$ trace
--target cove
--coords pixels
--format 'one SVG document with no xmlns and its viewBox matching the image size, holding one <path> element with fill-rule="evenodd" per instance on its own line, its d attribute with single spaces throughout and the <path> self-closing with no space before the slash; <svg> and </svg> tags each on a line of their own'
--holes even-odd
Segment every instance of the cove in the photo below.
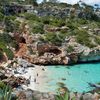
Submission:
<svg viewBox="0 0 100 100">
<path fill-rule="evenodd" d="M 58 87 L 57 83 L 60 82 L 64 83 L 65 85 L 70 91 L 75 92 L 81 92 L 79 93 L 85 92 L 89 92 L 87 91 L 93 90 L 93 86 L 92 88 L 88 83 L 96 83 L 100 82 L 100 63 L 89 63 L 91 64 L 87 63 L 89 64 L 81 64 L 70 66 L 57 65 L 51 66 L 46 66 L 48 73 L 46 76 L 47 76 L 46 84 L 45 84 L 46 86 L 44 88 L 45 90 L 50 92 L 51 91 L 56 91 Z"/>
</svg>

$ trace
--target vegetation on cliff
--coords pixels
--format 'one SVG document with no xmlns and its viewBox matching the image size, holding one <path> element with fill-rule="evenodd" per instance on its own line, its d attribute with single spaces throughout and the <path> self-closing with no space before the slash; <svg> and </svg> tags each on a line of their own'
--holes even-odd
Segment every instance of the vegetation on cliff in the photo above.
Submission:
<svg viewBox="0 0 100 100">
<path fill-rule="evenodd" d="M 50 6 L 52 10 L 55 11 L 57 10 L 57 7 L 61 10 L 66 8 L 70 9 L 70 13 L 66 17 L 62 12 L 62 16 L 58 14 L 60 13 L 57 11 L 58 15 L 52 15 L 52 12 L 50 15 L 46 15 L 47 12 L 44 13 L 44 15 L 40 16 L 39 15 L 35 13 L 23 12 L 17 13 L 13 15 L 12 14 L 8 15 L 6 15 L 5 9 L 5 5 L 11 5 L 11 2 L 13 2 L 13 0 L 11 0 L 5 4 L 5 3 L 6 2 L 1 0 L 2 4 L 0 6 L 0 23 L 1 28 L 0 28 L 2 31 L 0 35 L 0 48 L 7 54 L 8 58 L 12 59 L 13 57 L 13 53 L 10 48 L 12 48 L 10 47 L 16 48 L 18 44 L 18 41 L 16 41 L 16 37 L 10 35 L 13 34 L 14 32 L 15 36 L 18 32 L 22 38 L 23 36 L 23 31 L 25 34 L 26 30 L 23 29 L 25 28 L 21 28 L 22 23 L 25 26 L 22 22 L 22 20 L 24 20 L 23 22 L 29 26 L 29 31 L 30 35 L 36 35 L 40 34 L 41 36 L 39 41 L 55 45 L 55 46 L 62 47 L 66 44 L 68 44 L 66 52 L 73 52 L 74 50 L 74 48 L 69 40 L 73 37 L 74 37 L 74 41 L 79 44 L 87 47 L 92 48 L 96 47 L 100 45 L 100 34 L 99 30 L 100 24 L 100 17 L 95 14 L 94 7 L 90 6 L 91 5 L 83 4 L 82 8 L 79 4 L 72 5 L 63 3 L 58 3 L 57 1 L 53 2 L 52 1 L 48 2 L 45 1 L 40 4 L 37 5 L 37 2 L 36 0 L 34 1 L 27 0 L 27 3 L 26 0 L 22 2 L 16 1 L 18 4 L 23 5 L 34 4 L 38 6 L 36 7 L 37 11 L 41 8 L 45 9 L 43 10 L 49 9 Z M 12 34 L 9 35 L 9 32 L 10 33 Z M 41 12 L 40 15 L 42 12 L 41 10 Z"/>
</svg>

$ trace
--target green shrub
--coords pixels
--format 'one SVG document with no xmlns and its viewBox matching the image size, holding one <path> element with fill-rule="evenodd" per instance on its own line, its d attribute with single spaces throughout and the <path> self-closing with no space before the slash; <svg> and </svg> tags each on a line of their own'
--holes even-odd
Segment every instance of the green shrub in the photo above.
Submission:
<svg viewBox="0 0 100 100">
<path fill-rule="evenodd" d="M 88 21 L 85 19 L 78 19 L 78 23 L 82 25 L 87 24 L 88 24 Z"/>
<path fill-rule="evenodd" d="M 3 21 L 4 17 L 4 16 L 0 11 L 0 22 Z"/>
<path fill-rule="evenodd" d="M 81 44 L 91 48 L 95 47 L 96 46 L 92 44 L 90 38 L 89 33 L 88 35 L 87 31 L 83 31 L 83 30 L 79 32 L 76 36 L 77 42 Z"/>
<path fill-rule="evenodd" d="M 72 46 L 68 46 L 67 51 L 69 53 L 74 51 L 74 47 Z"/>
<path fill-rule="evenodd" d="M 14 32 L 19 31 L 20 27 L 20 22 L 15 20 L 17 18 L 14 16 L 6 16 L 5 19 L 5 32 Z"/>
<path fill-rule="evenodd" d="M 3 57 L 3 52 L 0 51 L 0 61 Z"/>
<path fill-rule="evenodd" d="M 66 25 L 65 20 L 58 18 L 52 18 L 52 20 L 50 22 L 51 25 L 59 27 Z"/>
<path fill-rule="evenodd" d="M 8 58 L 8 59 L 12 60 L 14 56 L 13 52 L 9 49 L 6 49 L 5 47 L 4 51 L 6 54 Z"/>
<path fill-rule="evenodd" d="M 4 52 L 7 54 L 8 59 L 13 59 L 14 55 L 12 51 L 8 48 L 7 47 L 8 45 L 13 44 L 14 44 L 13 40 L 14 41 L 11 36 L 6 33 L 2 34 L 0 34 L 0 47 L 3 51 Z"/>
<path fill-rule="evenodd" d="M 63 42 L 64 42 L 66 34 L 61 33 L 57 34 L 59 33 L 46 33 L 45 38 L 45 40 L 53 44 L 57 45 L 61 45 L 62 43 Z"/>
<path fill-rule="evenodd" d="M 5 20 L 5 27 L 6 25 L 5 30 L 7 32 L 13 32 L 14 28 L 14 26 L 13 22 L 8 15 L 7 17 L 6 15 Z"/>
<path fill-rule="evenodd" d="M 19 47 L 18 43 L 16 42 L 18 41 L 13 40 L 10 44 L 11 47 L 15 48 L 16 51 Z"/>
<path fill-rule="evenodd" d="M 13 20 L 13 28 L 14 26 L 13 31 L 15 32 L 19 32 L 20 30 L 20 22 L 15 20 L 14 22 Z"/>
<path fill-rule="evenodd" d="M 3 13 L 4 11 L 2 6 L 1 5 L 1 1 L 0 4 L 0 12 Z"/>
<path fill-rule="evenodd" d="M 32 20 L 39 21 L 40 20 L 39 17 L 31 13 L 25 13 L 24 15 L 26 20 Z"/>
<path fill-rule="evenodd" d="M 9 19 L 14 21 L 16 18 L 16 16 L 12 15 L 11 15 L 8 17 Z"/>
<path fill-rule="evenodd" d="M 0 35 L 0 41 L 7 43 L 7 44 L 12 42 L 12 38 L 9 34 L 5 33 L 1 34 Z"/>
<path fill-rule="evenodd" d="M 72 30 L 76 29 L 77 28 L 77 24 L 76 26 L 75 23 L 72 21 L 71 21 L 67 23 L 67 27 L 68 27 Z"/>
<path fill-rule="evenodd" d="M 63 95 L 61 94 L 56 95 L 56 96 L 55 100 L 69 100 L 69 94 L 67 93 Z"/>
<path fill-rule="evenodd" d="M 34 25 L 30 28 L 32 28 L 32 33 L 37 34 L 38 33 L 43 34 L 44 32 L 44 25 L 40 23 L 39 23 L 35 25 L 33 24 Z"/>
<path fill-rule="evenodd" d="M 95 42 L 100 45 L 100 38 L 99 37 L 95 37 Z"/>
<path fill-rule="evenodd" d="M 0 89 L 0 100 L 11 100 L 12 96 L 12 90 L 8 85 L 5 87 L 2 88 L 4 89 Z"/>
<path fill-rule="evenodd" d="M 47 16 L 41 18 L 41 22 L 44 24 L 50 24 L 50 18 Z"/>
<path fill-rule="evenodd" d="M 4 52 L 7 54 L 8 59 L 13 59 L 14 55 L 12 51 L 8 48 L 7 47 L 5 44 L 5 43 L 0 42 L 0 47 L 3 51 Z M 1 56 L 2 58 L 2 53 Z"/>
<path fill-rule="evenodd" d="M 3 83 L 5 82 L 0 81 L 0 89 L 2 89 L 6 87 L 7 86 Z"/>
<path fill-rule="evenodd" d="M 69 100 L 70 96 L 69 98 L 69 93 L 67 91 L 65 94 L 60 94 L 59 92 L 57 96 L 56 94 L 55 100 Z M 76 100 L 74 96 L 71 100 Z"/>
</svg>

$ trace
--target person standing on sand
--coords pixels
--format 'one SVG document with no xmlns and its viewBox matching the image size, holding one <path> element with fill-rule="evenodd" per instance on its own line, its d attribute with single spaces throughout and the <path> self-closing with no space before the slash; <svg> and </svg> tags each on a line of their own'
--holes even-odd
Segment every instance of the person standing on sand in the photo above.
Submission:
<svg viewBox="0 0 100 100">
<path fill-rule="evenodd" d="M 36 77 L 34 80 L 35 84 L 36 82 Z"/>
</svg>

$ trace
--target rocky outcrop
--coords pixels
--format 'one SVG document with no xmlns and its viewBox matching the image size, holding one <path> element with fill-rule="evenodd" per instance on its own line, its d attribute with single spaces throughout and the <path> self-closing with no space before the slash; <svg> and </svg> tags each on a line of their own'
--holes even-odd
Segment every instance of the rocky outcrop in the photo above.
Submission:
<svg viewBox="0 0 100 100">
<path fill-rule="evenodd" d="M 32 99 L 37 100 L 55 100 L 55 96 L 53 94 L 49 93 L 42 93 L 37 91 L 27 90 L 20 90 L 22 91 L 17 91 L 18 100 L 34 100 Z"/>
<path fill-rule="evenodd" d="M 26 59 L 26 60 L 35 64 L 44 64 L 42 65 L 49 64 L 63 64 L 65 65 L 74 63 L 73 64 L 80 62 L 85 62 L 96 61 L 100 60 L 100 47 L 99 47 L 92 49 L 89 48 L 78 43 L 77 42 L 75 36 L 66 37 L 65 40 L 66 41 L 62 44 L 63 45 L 59 47 L 52 44 L 46 42 L 40 41 L 40 39 L 42 36 L 41 34 L 29 35 L 29 26 L 27 29 L 27 24 L 25 24 L 24 26 L 23 24 L 22 32 L 21 34 L 17 33 L 15 33 L 13 37 L 15 38 L 18 43 L 18 47 L 16 51 L 15 49 L 15 57 L 20 57 Z M 47 27 L 43 27 L 46 28 L 43 30 L 48 31 L 52 31 L 56 32 L 54 31 L 66 30 L 69 28 L 67 27 L 51 27 L 51 29 L 48 25 Z M 62 55 L 63 52 L 67 52 L 65 53 Z"/>
<path fill-rule="evenodd" d="M 60 55 L 62 54 L 56 55 L 53 53 L 46 53 L 42 56 L 38 56 L 40 57 L 33 58 L 33 63 L 36 64 L 41 64 L 45 65 L 52 64 L 64 64 L 64 65 L 68 64 L 68 59 L 69 61 L 68 57 L 64 56 Z"/>
<path fill-rule="evenodd" d="M 64 54 L 63 50 L 56 46 L 46 43 L 39 43 L 38 45 L 37 43 L 37 48 L 38 56 L 34 56 L 32 59 L 34 60 L 30 61 L 35 64 L 41 64 L 45 65 L 50 64 L 67 64 L 68 62 L 68 56 L 67 58 L 66 54 Z"/>
<path fill-rule="evenodd" d="M 22 57 L 26 55 L 27 55 L 28 49 L 26 44 L 24 43 L 19 43 L 19 49 L 16 53 L 15 56 L 18 57 Z"/>
<path fill-rule="evenodd" d="M 26 79 L 22 77 L 18 77 L 13 76 L 9 77 L 6 79 L 2 80 L 2 83 L 3 81 L 6 85 L 7 84 L 13 88 L 18 88 L 21 84 L 25 84 L 26 80 Z"/>
<path fill-rule="evenodd" d="M 99 46 L 95 48 L 92 48 L 94 49 L 84 51 L 83 54 L 82 53 L 79 57 L 79 60 L 77 61 L 82 62 L 87 62 L 96 61 L 100 61 L 100 46 Z M 86 52 L 86 53 L 85 54 L 85 52 Z"/>
<path fill-rule="evenodd" d="M 18 92 L 18 90 L 14 92 L 14 94 L 15 92 L 18 98 L 18 100 L 33 100 L 33 98 L 37 100 L 56 100 L 56 95 L 58 94 L 46 93 L 42 93 L 37 91 L 27 90 L 19 90 Z M 76 93 L 70 92 L 69 95 L 69 100 L 73 100 L 71 99 L 75 98 L 75 100 L 99 100 L 100 99 L 100 95 L 97 93 L 96 92 L 92 93 L 84 93 L 86 94 L 80 93 Z"/>
<path fill-rule="evenodd" d="M 78 61 L 79 60 L 78 55 L 77 53 L 70 53 L 72 54 L 68 55 L 69 60 L 68 64 L 76 64 Z"/>
<path fill-rule="evenodd" d="M 100 48 L 99 46 L 95 48 L 91 49 L 76 42 L 75 37 L 69 37 L 65 43 L 64 43 L 65 45 L 61 47 L 60 47 L 50 44 L 38 41 L 40 40 L 38 39 L 42 36 L 40 35 L 36 35 L 32 36 L 34 35 L 29 36 L 27 35 L 26 37 L 26 35 L 23 37 L 19 37 L 21 38 L 19 43 L 19 47 L 15 54 L 15 57 L 21 57 L 25 59 L 30 62 L 34 63 L 35 64 L 44 64 L 42 65 L 51 64 L 63 64 L 65 65 L 70 64 L 74 64 L 80 62 L 85 62 L 96 61 L 100 60 Z M 69 48 L 69 46 L 73 48 L 73 51 L 69 50 L 71 52 L 67 52 L 68 51 L 63 48 L 66 48 L 64 47 Z M 66 52 L 66 53 L 63 54 L 63 52 Z"/>
<path fill-rule="evenodd" d="M 44 55 L 42 54 L 49 52 L 47 53 L 52 53 L 56 55 L 61 54 L 61 50 L 56 46 L 45 43 L 42 43 L 37 45 L 37 50 L 39 55 Z"/>
<path fill-rule="evenodd" d="M 13 88 L 18 88 L 20 85 L 28 83 L 27 82 L 27 80 L 25 78 L 21 77 L 16 77 L 12 75 L 12 76 L 10 76 L 11 74 L 6 73 L 9 71 L 7 70 L 4 71 L 3 69 L 0 73 L 0 81 L 1 81 L 6 84 L 7 84 Z"/>
<path fill-rule="evenodd" d="M 68 40 L 70 41 L 68 42 L 66 47 L 71 46 L 73 49 L 73 51 L 69 51 L 71 52 L 67 53 L 67 57 L 69 57 L 69 64 L 70 64 L 74 63 L 72 64 L 78 63 L 85 62 L 100 61 L 100 46 L 99 46 L 92 48 L 87 47 L 82 45 L 78 43 L 74 40 L 74 37 Z"/>
<path fill-rule="evenodd" d="M 70 59 L 69 60 L 68 64 L 73 64 L 80 63 L 84 63 L 95 62 L 99 62 L 100 60 L 100 50 L 95 49 L 93 50 L 89 50 L 88 53 L 87 51 L 85 55 L 85 52 L 77 53 L 71 53 L 68 55 L 66 56 Z"/>
<path fill-rule="evenodd" d="M 69 28 L 65 26 L 61 27 L 55 27 L 45 26 L 44 29 L 46 32 L 52 32 L 63 31 L 67 31 Z"/>
</svg>

